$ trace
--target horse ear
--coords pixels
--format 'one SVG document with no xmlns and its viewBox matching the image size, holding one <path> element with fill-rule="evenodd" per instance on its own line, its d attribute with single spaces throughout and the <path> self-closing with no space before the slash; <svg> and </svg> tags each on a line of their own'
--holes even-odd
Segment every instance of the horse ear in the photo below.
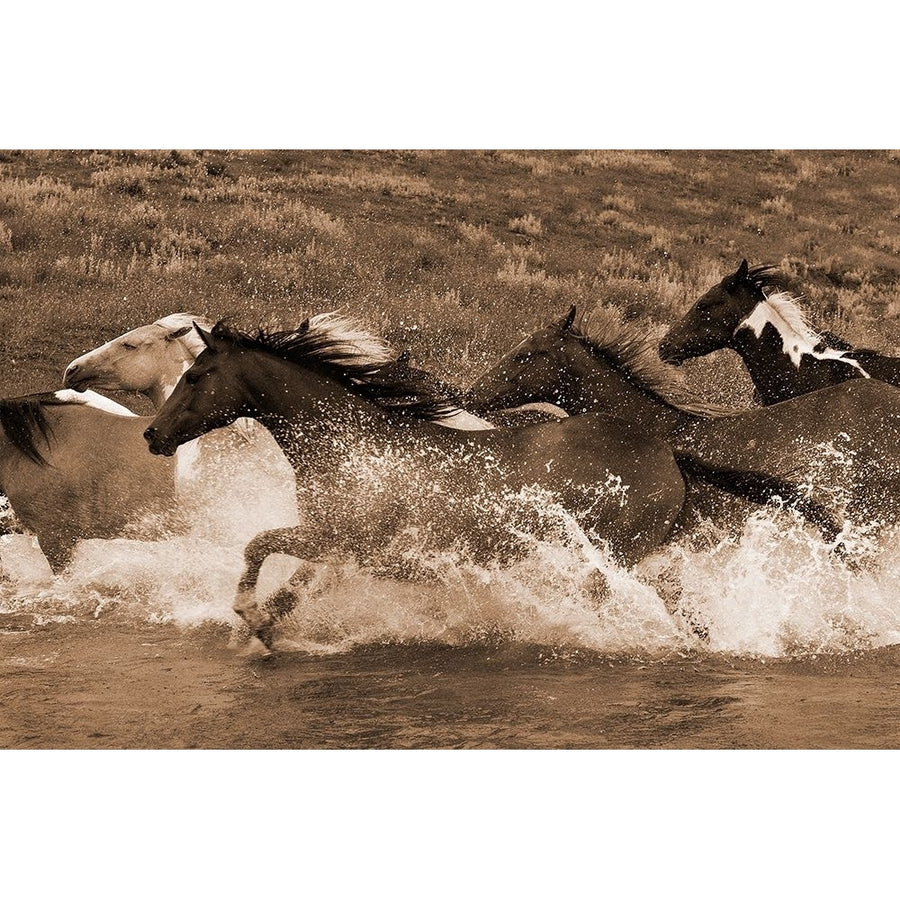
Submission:
<svg viewBox="0 0 900 900">
<path fill-rule="evenodd" d="M 170 342 L 182 337 L 192 330 L 192 326 L 188 325 L 171 332 L 165 335 L 165 341 Z"/>
<path fill-rule="evenodd" d="M 193 322 L 193 327 L 203 342 L 206 348 L 212 353 L 216 352 L 215 340 L 211 332 L 205 331 L 197 322 Z"/>
<path fill-rule="evenodd" d="M 577 309 L 574 303 L 564 318 L 562 319 L 560 324 L 563 331 L 568 331 L 573 327 L 577 313 Z"/>
<path fill-rule="evenodd" d="M 741 284 L 745 284 L 749 282 L 749 267 L 746 259 L 744 259 L 735 273 L 727 277 L 723 282 L 724 289 L 732 294 Z"/>
</svg>

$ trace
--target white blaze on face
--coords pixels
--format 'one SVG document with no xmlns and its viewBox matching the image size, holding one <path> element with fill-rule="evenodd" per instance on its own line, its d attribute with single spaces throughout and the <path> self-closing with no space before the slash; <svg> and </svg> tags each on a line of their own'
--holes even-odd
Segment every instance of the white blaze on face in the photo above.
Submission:
<svg viewBox="0 0 900 900">
<path fill-rule="evenodd" d="M 137 414 L 113 400 L 90 390 L 86 390 L 81 392 L 70 389 L 62 389 L 55 392 L 54 396 L 61 402 L 86 406 L 116 415 L 127 417 L 137 417 Z"/>
<path fill-rule="evenodd" d="M 787 295 L 779 294 L 759 303 L 747 318 L 738 325 L 734 332 L 747 328 L 751 330 L 758 339 L 767 324 L 773 325 L 781 338 L 784 352 L 788 355 L 795 368 L 799 369 L 804 355 L 821 360 L 834 360 L 855 368 L 866 378 L 870 377 L 857 360 L 846 357 L 845 352 L 826 347 L 822 350 L 816 350 L 816 346 L 822 342 L 820 336 L 813 331 L 806 322 L 801 311 Z"/>
</svg>

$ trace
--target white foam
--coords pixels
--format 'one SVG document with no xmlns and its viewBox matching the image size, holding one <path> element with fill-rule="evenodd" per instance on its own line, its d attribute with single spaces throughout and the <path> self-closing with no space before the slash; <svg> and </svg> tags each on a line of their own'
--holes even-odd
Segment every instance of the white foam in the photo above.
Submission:
<svg viewBox="0 0 900 900">
<path fill-rule="evenodd" d="M 617 566 L 605 553 L 591 546 L 570 522 L 568 539 L 533 543 L 526 555 L 510 567 L 480 566 L 454 553 L 418 555 L 417 564 L 430 575 L 429 581 L 403 582 L 350 562 L 324 564 L 280 631 L 311 652 L 342 652 L 359 645 L 383 642 L 441 642 L 452 645 L 501 640 L 540 645 L 554 650 L 583 649 L 607 654 L 648 656 L 687 651 L 745 656 L 786 657 L 865 650 L 900 641 L 900 542 L 892 541 L 874 555 L 863 540 L 850 558 L 840 558 L 789 513 L 769 510 L 753 515 L 738 536 L 730 537 L 709 526 L 706 534 L 668 546 L 630 571 Z M 54 580 L 30 538 L 16 535 L 0 538 L 5 583 L 0 584 L 0 612 L 29 612 L 41 618 L 121 616 L 143 622 L 174 622 L 183 626 L 237 622 L 230 606 L 241 567 L 241 547 L 195 534 L 155 543 L 134 540 L 82 541 L 67 574 Z M 297 561 L 275 556 L 264 566 L 260 594 L 276 590 L 293 572 Z"/>
<path fill-rule="evenodd" d="M 479 496 L 472 487 L 478 516 L 503 524 L 522 552 L 512 565 L 479 565 L 462 550 L 435 552 L 414 526 L 396 535 L 385 553 L 388 561 L 400 560 L 416 581 L 404 581 L 348 560 L 324 562 L 279 631 L 312 652 L 341 652 L 360 645 L 382 642 L 440 642 L 452 645 L 502 640 L 551 648 L 643 657 L 685 652 L 782 657 L 864 650 L 900 642 L 900 539 L 846 526 L 842 557 L 792 512 L 767 507 L 751 516 L 739 532 L 731 535 L 707 523 L 693 534 L 658 551 L 632 570 L 621 568 L 540 490 L 526 490 L 500 497 Z M 174 622 L 186 628 L 206 622 L 237 623 L 231 608 L 246 542 L 260 531 L 298 521 L 289 468 L 280 452 L 243 454 L 243 440 L 223 434 L 217 465 L 197 482 L 186 511 L 192 523 L 188 533 L 160 542 L 127 539 L 82 541 L 66 574 L 54 579 L 32 539 L 18 534 L 0 537 L 0 612 L 32 614 L 42 620 L 120 617 L 141 622 Z M 343 475 L 357 485 L 363 515 L 365 498 L 425 479 L 418 487 L 434 486 L 427 460 L 404 461 L 390 452 L 368 456 L 362 445 L 347 455 Z M 846 499 L 841 488 L 854 461 L 842 435 L 816 453 L 812 480 L 833 486 L 831 501 L 840 508 Z M 284 584 L 297 566 L 296 560 L 276 556 L 262 569 L 261 598 Z M 618 499 L 623 487 L 612 481 L 597 485 L 598 492 Z M 540 540 L 522 533 L 538 521 L 544 529 Z"/>
</svg>

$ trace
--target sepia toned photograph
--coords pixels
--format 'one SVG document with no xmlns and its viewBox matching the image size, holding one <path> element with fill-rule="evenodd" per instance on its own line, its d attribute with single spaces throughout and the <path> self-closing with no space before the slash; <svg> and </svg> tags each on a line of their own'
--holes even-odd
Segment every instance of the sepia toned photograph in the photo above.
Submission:
<svg viewBox="0 0 900 900">
<path fill-rule="evenodd" d="M 243 897 L 275 892 L 330 898 L 649 896 L 880 896 L 892 883 L 900 654 L 897 362 L 900 358 L 900 153 L 894 110 L 895 33 L 883 4 L 833 11 L 759 1 L 752 9 L 683 4 L 362 3 L 231 6 L 161 1 L 148 8 L 48 2 L 4 9 L 0 181 L 0 740 L 4 889 L 17 897 Z"/>
<path fill-rule="evenodd" d="M 37 150 L 0 151 L 0 491 L 0 746 L 7 749 L 637 749 L 895 749 L 900 743 L 896 672 L 900 661 L 900 150 Z"/>
</svg>

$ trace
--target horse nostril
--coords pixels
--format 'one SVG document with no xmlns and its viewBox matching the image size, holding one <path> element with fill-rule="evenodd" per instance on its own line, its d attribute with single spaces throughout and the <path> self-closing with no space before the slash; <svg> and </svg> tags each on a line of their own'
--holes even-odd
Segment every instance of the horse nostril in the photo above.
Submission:
<svg viewBox="0 0 900 900">
<path fill-rule="evenodd" d="M 148 442 L 151 442 L 156 435 L 158 430 L 151 426 L 146 429 L 143 434 L 144 439 Z"/>
</svg>

